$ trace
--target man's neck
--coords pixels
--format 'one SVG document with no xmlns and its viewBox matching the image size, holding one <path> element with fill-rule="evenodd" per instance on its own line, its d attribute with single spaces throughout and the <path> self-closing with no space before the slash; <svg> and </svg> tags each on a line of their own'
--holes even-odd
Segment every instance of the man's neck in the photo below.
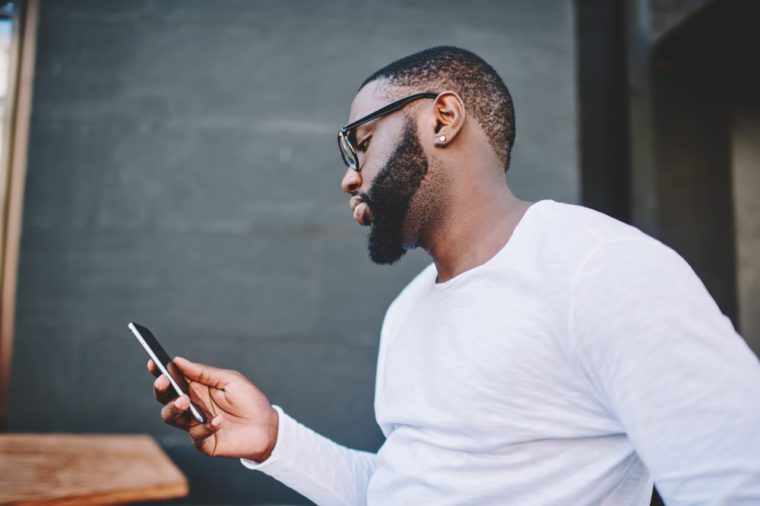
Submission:
<svg viewBox="0 0 760 506">
<path fill-rule="evenodd" d="M 434 260 L 438 273 L 437 282 L 442 283 L 462 273 L 486 262 L 505 246 L 520 220 L 532 203 L 518 199 L 511 192 L 505 182 L 501 184 L 486 184 L 478 188 L 472 188 L 466 192 L 458 192 L 459 200 L 451 202 L 445 217 L 431 234 L 426 249 Z"/>
</svg>

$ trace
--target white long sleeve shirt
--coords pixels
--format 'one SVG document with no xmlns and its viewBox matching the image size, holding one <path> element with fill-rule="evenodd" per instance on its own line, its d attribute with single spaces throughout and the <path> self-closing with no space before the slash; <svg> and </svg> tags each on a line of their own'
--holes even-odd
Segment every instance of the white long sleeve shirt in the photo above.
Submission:
<svg viewBox="0 0 760 506">
<path fill-rule="evenodd" d="M 474 505 L 509 504 L 542 505 L 649 505 L 653 480 L 668 505 L 693 504 L 760 505 L 760 364 L 685 261 L 672 250 L 634 228 L 586 208 L 545 200 L 531 205 L 505 246 L 488 262 L 439 284 L 433 264 L 416 277 L 391 304 L 382 327 L 375 391 L 375 417 L 386 439 L 377 454 L 348 449 L 316 434 L 281 411 L 278 440 L 272 455 L 264 463 L 242 460 L 245 466 L 266 472 L 320 505 Z"/>
</svg>

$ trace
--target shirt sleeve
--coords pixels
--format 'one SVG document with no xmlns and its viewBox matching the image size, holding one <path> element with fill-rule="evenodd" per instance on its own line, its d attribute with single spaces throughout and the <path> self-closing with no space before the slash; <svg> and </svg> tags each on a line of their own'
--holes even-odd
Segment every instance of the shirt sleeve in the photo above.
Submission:
<svg viewBox="0 0 760 506">
<path fill-rule="evenodd" d="M 650 471 L 659 491 L 668 505 L 695 504 L 760 505 L 760 363 L 717 306 L 695 273 L 678 254 L 655 240 L 642 238 L 602 243 L 586 260 L 577 272 L 571 293 L 569 332 L 580 361 L 599 397 L 622 426 L 637 453 Z"/>
<path fill-rule="evenodd" d="M 349 506 L 366 504 L 366 497 L 369 480 L 375 468 L 376 454 L 347 448 L 336 443 L 312 431 L 289 416 L 278 406 L 274 406 L 278 413 L 279 419 L 277 442 L 273 451 L 269 458 L 261 463 L 247 459 L 241 459 L 242 464 L 247 468 L 261 471 L 298 492 L 320 506 L 326 505 Z"/>
</svg>

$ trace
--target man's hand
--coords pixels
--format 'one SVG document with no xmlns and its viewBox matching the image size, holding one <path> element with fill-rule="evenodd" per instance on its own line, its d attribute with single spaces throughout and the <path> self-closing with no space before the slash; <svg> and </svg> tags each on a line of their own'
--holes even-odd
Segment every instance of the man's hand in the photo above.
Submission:
<svg viewBox="0 0 760 506">
<path fill-rule="evenodd" d="M 163 406 L 161 416 L 164 422 L 188 432 L 194 446 L 206 455 L 236 458 L 246 458 L 261 462 L 268 458 L 276 444 L 278 425 L 278 415 L 262 392 L 239 372 L 221 369 L 189 361 L 177 356 L 172 362 L 187 379 L 190 398 L 185 395 L 177 397 L 168 380 L 158 369 L 152 360 L 148 360 L 148 370 L 157 378 L 153 384 L 154 396 Z M 207 423 L 201 424 L 194 420 L 188 410 L 191 399 L 207 416 Z"/>
</svg>

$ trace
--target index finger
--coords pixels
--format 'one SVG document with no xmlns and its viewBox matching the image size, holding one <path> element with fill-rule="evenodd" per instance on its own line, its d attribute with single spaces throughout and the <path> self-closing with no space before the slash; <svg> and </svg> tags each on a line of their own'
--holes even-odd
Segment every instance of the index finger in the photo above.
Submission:
<svg viewBox="0 0 760 506">
<path fill-rule="evenodd" d="M 181 357 L 175 357 L 172 361 L 187 379 L 193 381 L 218 389 L 223 389 L 229 383 L 231 375 L 231 371 L 210 366 L 203 364 L 192 362 Z"/>
</svg>

